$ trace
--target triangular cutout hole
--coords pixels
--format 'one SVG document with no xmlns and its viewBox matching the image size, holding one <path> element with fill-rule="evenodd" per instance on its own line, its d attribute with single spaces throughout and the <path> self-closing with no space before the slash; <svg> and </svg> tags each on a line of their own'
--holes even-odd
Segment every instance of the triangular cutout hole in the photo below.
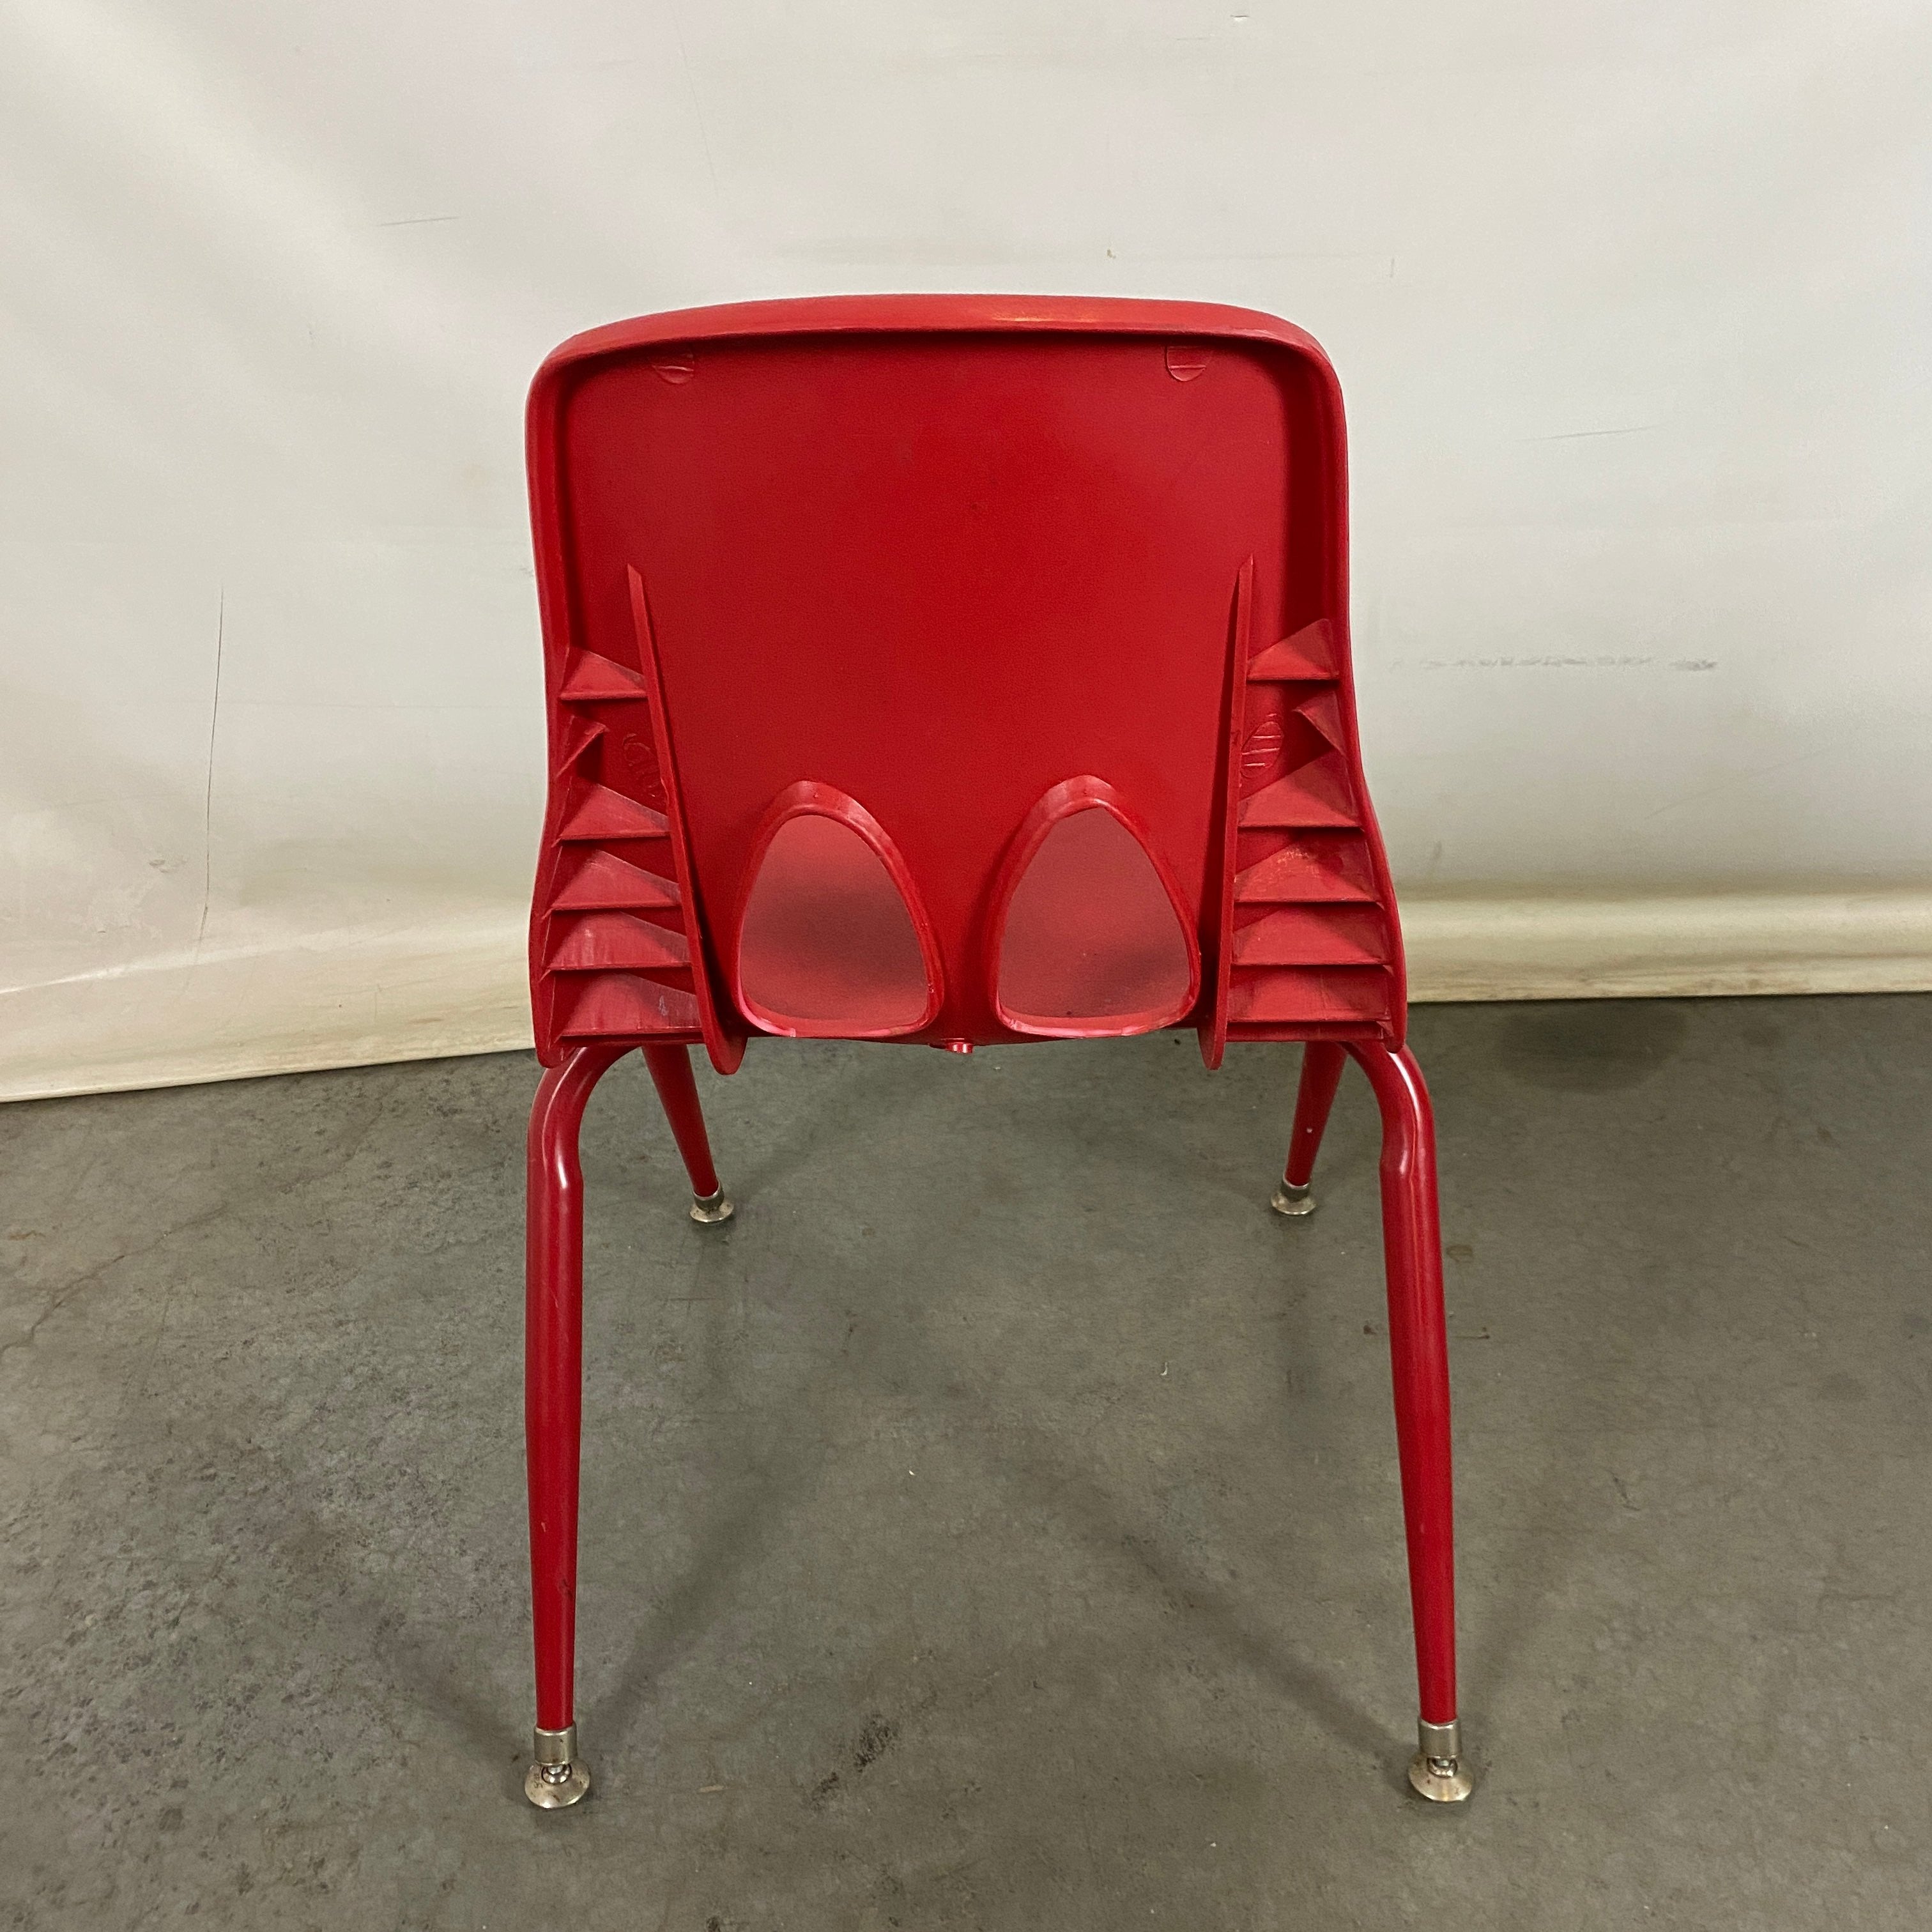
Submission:
<svg viewBox="0 0 1932 1932">
<path fill-rule="evenodd" d="M 1058 818 L 1051 825 L 1013 887 L 1004 910 L 998 969 L 997 998 L 1002 1018 L 1016 1030 L 1070 1036 L 1100 1036 L 1150 1031 L 1175 1022 L 1191 1006 L 1198 986 L 1198 965 L 1180 914 L 1150 855 L 1134 832 L 1110 810 L 1094 803 Z"/>
<path fill-rule="evenodd" d="M 888 1038 L 915 1031 L 932 1018 L 939 1006 L 938 968 L 927 952 L 910 908 L 880 850 L 846 818 L 809 810 L 782 818 L 764 848 L 740 920 L 736 962 L 739 1000 L 747 1015 L 766 1030 L 792 1037 Z"/>
</svg>

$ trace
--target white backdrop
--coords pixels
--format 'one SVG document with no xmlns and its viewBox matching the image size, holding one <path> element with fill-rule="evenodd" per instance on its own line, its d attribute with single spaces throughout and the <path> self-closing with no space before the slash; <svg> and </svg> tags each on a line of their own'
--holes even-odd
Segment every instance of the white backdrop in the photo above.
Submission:
<svg viewBox="0 0 1932 1932">
<path fill-rule="evenodd" d="M 522 392 L 547 348 L 576 328 L 646 310 L 760 296 L 894 288 L 1164 293 L 1273 309 L 1323 339 L 1352 408 L 1363 735 L 1424 997 L 1932 986 L 1932 784 L 1928 784 L 1932 11 L 1920 0 L 1366 0 L 1344 8 L 1264 0 L 0 0 L 0 807 L 1 1094 L 46 1093 L 517 1044 L 527 1038 L 520 949 L 542 783 L 538 655 L 520 473 Z"/>
</svg>

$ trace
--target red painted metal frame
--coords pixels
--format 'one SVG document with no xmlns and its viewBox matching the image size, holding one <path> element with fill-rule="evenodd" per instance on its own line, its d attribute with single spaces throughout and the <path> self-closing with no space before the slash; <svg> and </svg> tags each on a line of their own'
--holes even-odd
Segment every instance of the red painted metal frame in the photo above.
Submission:
<svg viewBox="0 0 1932 1932">
<path fill-rule="evenodd" d="M 1456 1718 L 1450 1392 L 1432 1111 L 1423 1076 L 1407 1046 L 1392 1052 L 1378 1043 L 1355 1042 L 1346 1048 L 1370 1077 L 1384 1126 L 1380 1177 L 1394 1399 L 1422 1720 L 1445 1725 Z"/>
<path fill-rule="evenodd" d="M 583 1199 L 578 1140 L 583 1114 L 599 1079 L 628 1048 L 603 1042 L 581 1047 L 544 1073 L 531 1113 L 526 1150 L 526 1435 L 538 1727 L 560 1731 L 572 1722 L 582 1366 Z M 643 1050 L 697 1194 L 713 1196 L 718 1188 L 686 1047 L 651 1044 Z"/>
<path fill-rule="evenodd" d="M 720 1190 L 693 1074 L 688 1046 L 650 1043 L 641 1049 L 688 1174 L 694 1196 L 711 1198 Z"/>
<path fill-rule="evenodd" d="M 552 787 L 532 917 L 531 977 L 544 1073 L 530 1122 L 526 1419 L 538 1726 L 556 1732 L 572 1725 L 582 1340 L 582 1186 L 577 1142 L 586 1103 L 602 1075 L 634 1046 L 642 1048 L 698 1194 L 718 1190 L 688 1056 L 702 1042 L 721 1073 L 735 1070 L 758 1016 L 747 1012 L 706 914 L 646 578 L 627 568 L 636 667 L 592 650 L 572 574 L 564 406 L 577 385 L 597 369 L 643 357 L 668 385 L 692 380 L 695 353 L 722 345 L 952 337 L 966 343 L 1025 337 L 1166 340 L 1165 371 L 1177 383 L 1196 381 L 1217 344 L 1264 352 L 1298 373 L 1296 524 L 1300 602 L 1287 635 L 1256 636 L 1256 566 L 1250 556 L 1229 584 L 1217 795 L 1205 892 L 1197 907 L 1136 804 L 1092 776 L 1057 785 L 1016 832 L 979 926 L 974 1017 L 958 1027 L 914 872 L 862 807 L 858 829 L 885 861 L 914 917 L 934 992 L 931 1044 L 1016 1036 L 994 986 L 1005 902 L 1027 859 L 1059 814 L 1097 802 L 1121 820 L 1149 854 L 1187 934 L 1194 986 L 1184 1011 L 1130 1019 L 1195 1027 L 1210 1066 L 1231 1040 L 1300 1040 L 1306 1043 L 1285 1178 L 1308 1182 L 1346 1055 L 1364 1066 L 1382 1116 L 1382 1191 L 1395 1406 L 1422 1719 L 1444 1725 L 1456 1718 L 1452 1514 L 1448 1371 L 1432 1119 L 1424 1080 L 1405 1044 L 1406 986 L 1393 889 L 1362 775 L 1347 640 L 1346 460 L 1340 387 L 1313 339 L 1274 316 L 1204 304 L 1078 298 L 902 296 L 756 303 L 644 317 L 573 338 L 544 362 L 530 394 L 528 452 L 550 729 Z M 1284 1020 L 1300 980 L 1326 971 L 1358 994 Z M 1306 730 L 1324 748 L 1282 777 L 1272 764 L 1287 732 Z M 784 808 L 781 800 L 742 873 L 734 919 Z M 636 768 L 626 789 L 614 789 L 606 759 L 620 746 Z M 594 1003 L 582 988 L 602 973 L 611 989 Z"/>
<path fill-rule="evenodd" d="M 1314 1040 L 1306 1045 L 1283 1180 L 1290 1186 L 1301 1187 L 1309 1184 L 1334 1099 L 1346 1063 L 1346 1049 L 1337 1042 Z"/>
<path fill-rule="evenodd" d="M 531 1114 L 527 1147 L 526 1423 L 538 1726 L 562 1730 L 572 1721 L 582 1366 L 582 1181 L 578 1136 L 585 1106 L 601 1076 L 628 1048 L 601 1043 L 580 1048 L 543 1076 Z"/>
</svg>

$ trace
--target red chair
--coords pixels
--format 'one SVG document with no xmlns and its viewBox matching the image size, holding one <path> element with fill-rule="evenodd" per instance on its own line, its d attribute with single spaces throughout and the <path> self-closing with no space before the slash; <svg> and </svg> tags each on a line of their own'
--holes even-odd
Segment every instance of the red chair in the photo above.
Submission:
<svg viewBox="0 0 1932 1932">
<path fill-rule="evenodd" d="M 555 1808 L 589 1790 L 572 1718 L 581 1358 L 581 1114 L 604 1070 L 641 1048 L 689 1171 L 700 1222 L 732 1214 L 712 1162 L 688 1058 L 696 1043 L 728 1075 L 754 1036 L 894 1040 L 949 1048 L 1192 1027 L 1210 1068 L 1231 1041 L 1306 1042 L 1286 1171 L 1273 1205 L 1286 1216 L 1310 1212 L 1310 1178 L 1345 1054 L 1365 1069 L 1383 1118 L 1382 1196 L 1398 1441 L 1420 1684 L 1420 1748 L 1408 1774 L 1424 1797 L 1466 1798 L 1455 1697 L 1449 1408 L 1432 1126 L 1424 1080 L 1404 1044 L 1406 995 L 1396 906 L 1360 766 L 1348 647 L 1344 433 L 1337 382 L 1312 339 L 1268 315 L 1211 305 L 1082 298 L 886 297 L 750 304 L 638 319 L 574 338 L 544 364 L 530 400 L 528 455 L 549 698 L 550 793 L 530 928 L 531 988 L 542 1077 L 530 1131 L 526 1406 L 538 1728 L 528 1796 Z"/>
</svg>

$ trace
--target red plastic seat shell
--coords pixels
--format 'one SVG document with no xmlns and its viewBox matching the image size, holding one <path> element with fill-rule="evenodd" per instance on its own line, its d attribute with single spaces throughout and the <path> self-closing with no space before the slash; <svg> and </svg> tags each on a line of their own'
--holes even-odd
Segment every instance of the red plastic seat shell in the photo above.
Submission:
<svg viewBox="0 0 1932 1932">
<path fill-rule="evenodd" d="M 1227 1038 L 1402 1038 L 1405 992 L 1394 895 L 1360 770 L 1347 642 L 1346 481 L 1340 397 L 1326 358 L 1304 332 L 1260 313 L 1204 304 L 1073 298 L 902 296 L 748 304 L 641 318 L 573 338 L 543 365 L 530 400 L 529 458 L 550 718 L 550 791 L 532 910 L 531 968 L 539 1053 L 554 1064 L 566 1038 L 701 1039 L 728 1071 L 761 1022 L 740 998 L 731 950 L 776 801 L 804 781 L 858 802 L 901 860 L 941 998 L 902 1038 L 942 1044 L 1026 1039 L 996 994 L 999 880 L 1029 812 L 1054 787 L 1096 776 L 1120 799 L 1172 897 L 1198 970 L 1188 1010 L 1153 1022 L 1196 1026 L 1211 1062 Z"/>
</svg>

